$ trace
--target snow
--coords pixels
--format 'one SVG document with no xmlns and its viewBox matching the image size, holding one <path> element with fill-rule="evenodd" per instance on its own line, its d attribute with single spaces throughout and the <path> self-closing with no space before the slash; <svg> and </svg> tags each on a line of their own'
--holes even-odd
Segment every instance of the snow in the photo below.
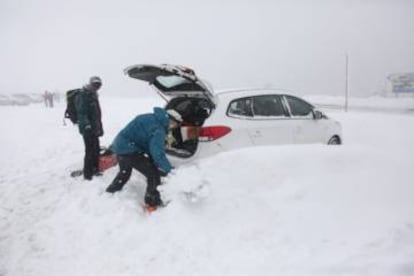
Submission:
<svg viewBox="0 0 414 276">
<path fill-rule="evenodd" d="M 382 111 L 405 112 L 412 112 L 414 109 L 414 96 L 409 93 L 394 95 L 387 97 L 382 96 L 356 97 L 350 97 L 348 104 L 349 108 L 354 109 L 363 110 Z M 317 106 L 339 107 L 343 108 L 345 104 L 345 98 L 336 96 L 317 95 L 313 95 L 304 97 L 304 98 L 312 103 Z"/>
<path fill-rule="evenodd" d="M 149 215 L 143 212 L 141 207 L 145 185 L 145 179 L 136 171 L 121 193 L 111 195 L 104 192 L 117 172 L 116 168 L 110 169 L 105 175 L 90 182 L 68 176 L 71 170 L 82 166 L 83 146 L 81 137 L 73 125 L 62 125 L 63 103 L 52 110 L 39 105 L 0 107 L 0 147 L 2 154 L 0 161 L 0 275 L 230 275 L 414 275 L 414 190 L 412 168 L 414 161 L 414 116 L 407 114 L 395 114 L 360 112 L 328 112 L 328 115 L 342 122 L 345 144 L 341 146 L 307 145 L 270 146 L 244 149 L 220 154 L 176 169 L 173 174 L 163 180 L 162 193 L 164 200 L 172 200 L 167 207 Z M 105 133 L 101 144 L 108 145 L 119 130 L 135 115 L 151 110 L 154 105 L 163 106 L 159 98 L 118 98 L 102 97 Z"/>
<path fill-rule="evenodd" d="M 41 94 L 31 93 L 33 94 L 14 94 L 10 95 L 4 94 L 0 94 L 0 106 L 9 105 L 28 105 L 32 103 L 39 103 L 43 102 L 43 95 Z"/>
</svg>

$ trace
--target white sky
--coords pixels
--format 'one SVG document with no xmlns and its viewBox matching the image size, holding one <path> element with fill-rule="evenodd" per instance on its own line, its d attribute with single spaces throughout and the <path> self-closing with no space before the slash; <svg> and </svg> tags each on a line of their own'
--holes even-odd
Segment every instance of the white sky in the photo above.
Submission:
<svg viewBox="0 0 414 276">
<path fill-rule="evenodd" d="M 246 0 L 230 1 L 150 0 L 88 1 L 78 0 L 64 1 L 42 0 L 32 1 L 0 0 L 0 93 L 42 92 L 46 89 L 63 91 L 83 85 L 91 75 L 100 75 L 104 81 L 103 94 L 125 94 L 139 91 L 145 87 L 134 80 L 129 79 L 121 72 L 127 66 L 140 63 L 174 63 L 192 67 L 201 77 L 210 81 L 215 88 L 229 88 L 249 86 L 270 86 L 288 89 L 299 94 L 319 94 L 342 95 L 344 90 L 345 52 L 350 56 L 350 93 L 356 95 L 371 94 L 385 88 L 387 74 L 398 72 L 414 72 L 414 0 L 318 0 L 308 1 Z"/>
</svg>

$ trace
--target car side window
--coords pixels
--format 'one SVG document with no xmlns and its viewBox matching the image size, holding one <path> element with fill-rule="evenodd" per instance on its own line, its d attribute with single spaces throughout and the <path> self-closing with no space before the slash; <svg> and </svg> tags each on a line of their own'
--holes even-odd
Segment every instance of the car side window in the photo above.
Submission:
<svg viewBox="0 0 414 276">
<path fill-rule="evenodd" d="M 313 108 L 313 106 L 306 102 L 298 98 L 291 96 L 285 95 L 285 97 L 287 101 L 290 108 L 290 113 L 291 111 L 292 116 L 311 117 L 313 116 L 312 112 Z"/>
<path fill-rule="evenodd" d="M 227 113 L 229 116 L 244 117 L 251 117 L 253 116 L 252 111 L 251 104 L 252 106 L 252 99 L 249 97 L 245 98 L 244 98 L 233 100 L 229 105 Z"/>
<path fill-rule="evenodd" d="M 253 110 L 254 116 L 261 116 L 270 117 L 268 116 L 277 117 L 286 116 L 286 113 L 283 107 L 283 105 L 280 97 L 276 95 L 263 95 L 261 96 L 257 96 L 253 97 Z"/>
</svg>

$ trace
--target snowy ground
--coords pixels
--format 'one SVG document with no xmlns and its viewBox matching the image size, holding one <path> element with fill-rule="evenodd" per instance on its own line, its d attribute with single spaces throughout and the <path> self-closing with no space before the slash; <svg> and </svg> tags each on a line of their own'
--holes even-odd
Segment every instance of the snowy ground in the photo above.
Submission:
<svg viewBox="0 0 414 276">
<path fill-rule="evenodd" d="M 414 173 L 414 116 L 360 112 L 339 112 L 327 113 L 343 123 L 344 145 L 337 147 L 318 145 L 261 147 L 224 153 L 178 169 L 164 181 L 162 196 L 173 200 L 168 207 L 150 215 L 144 214 L 140 207 L 145 187 L 144 179 L 136 172 L 121 193 L 110 195 L 103 192 L 116 173 L 115 167 L 100 178 L 89 182 L 68 177 L 70 170 L 81 167 L 83 152 L 81 137 L 74 126 L 62 126 L 63 104 L 54 109 L 46 109 L 41 104 L 23 107 L 0 107 L 0 151 L 0 276 L 31 275 L 153 275 L 273 275 L 414 275 Z M 101 144 L 109 144 L 119 129 L 136 114 L 151 110 L 154 104 L 163 105 L 158 99 L 120 99 L 102 97 L 105 133 Z M 196 191 L 197 197 L 189 198 L 185 194 Z"/>
</svg>

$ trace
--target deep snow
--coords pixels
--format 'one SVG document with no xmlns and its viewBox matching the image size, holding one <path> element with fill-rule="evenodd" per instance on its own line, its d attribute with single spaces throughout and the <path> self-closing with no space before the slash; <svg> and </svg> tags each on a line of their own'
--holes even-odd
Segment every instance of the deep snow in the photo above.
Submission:
<svg viewBox="0 0 414 276">
<path fill-rule="evenodd" d="M 168 207 L 150 215 L 143 213 L 140 205 L 145 187 L 145 180 L 136 171 L 122 192 L 110 196 L 103 191 L 117 172 L 116 168 L 111 169 L 102 177 L 89 182 L 68 177 L 69 171 L 82 166 L 83 148 L 81 137 L 73 125 L 62 126 L 63 104 L 54 109 L 47 109 L 39 104 L 25 107 L 0 107 L 0 150 L 0 275 L 192 275 L 414 275 L 414 187 L 413 182 L 414 147 L 414 116 L 359 112 L 327 112 L 342 123 L 345 144 L 339 147 L 320 145 L 275 146 L 251 148 L 225 153 L 178 168 L 172 175 L 165 179 L 162 188 L 163 197 L 172 200 Z M 101 144 L 108 145 L 117 132 L 136 114 L 150 111 L 154 105 L 163 105 L 160 99 L 120 98 L 102 97 L 105 133 Z"/>
</svg>

